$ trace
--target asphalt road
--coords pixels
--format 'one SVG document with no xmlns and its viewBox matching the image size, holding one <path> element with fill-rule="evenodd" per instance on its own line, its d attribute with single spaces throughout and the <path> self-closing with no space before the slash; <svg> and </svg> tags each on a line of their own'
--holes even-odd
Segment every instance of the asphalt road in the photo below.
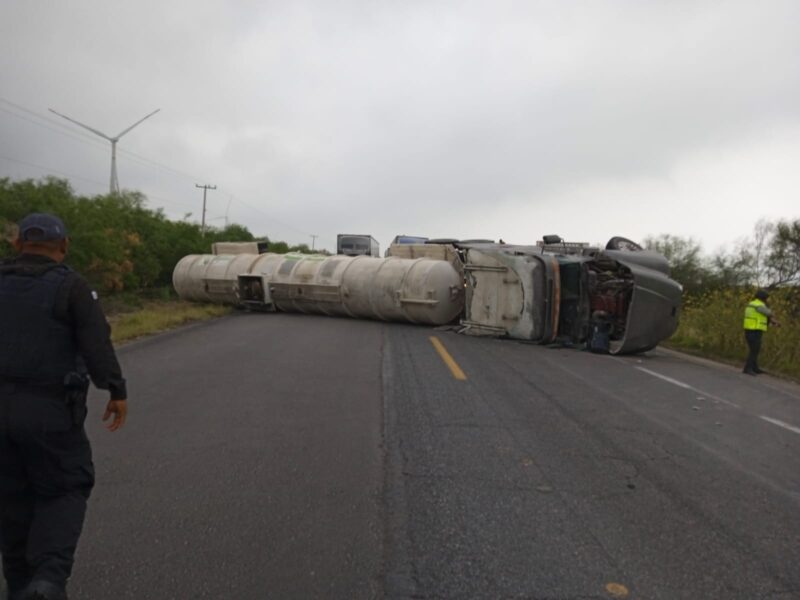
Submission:
<svg viewBox="0 0 800 600">
<path fill-rule="evenodd" d="M 658 350 L 642 357 L 619 358 L 499 340 L 473 338 L 423 327 L 287 314 L 241 314 L 127 345 L 119 351 L 131 393 L 128 425 L 114 435 L 100 428 L 103 397 L 95 394 L 88 427 L 94 445 L 97 480 L 70 590 L 75 599 L 464 598 L 589 599 L 593 598 L 789 600 L 800 597 L 800 387 L 767 376 L 748 377 L 733 369 Z M 430 338 L 440 341 L 444 358 Z"/>
</svg>

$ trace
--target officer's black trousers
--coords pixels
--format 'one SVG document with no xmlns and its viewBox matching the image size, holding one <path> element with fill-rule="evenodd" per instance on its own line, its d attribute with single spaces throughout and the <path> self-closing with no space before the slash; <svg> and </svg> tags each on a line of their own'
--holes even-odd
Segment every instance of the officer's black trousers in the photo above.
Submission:
<svg viewBox="0 0 800 600">
<path fill-rule="evenodd" d="M 31 579 L 43 579 L 63 587 L 71 574 L 73 558 L 82 529 L 87 501 L 94 483 L 94 474 L 90 445 L 82 425 L 73 425 L 61 392 L 28 386 L 0 383 L 0 550 L 2 554 L 4 574 L 10 590 L 22 589 Z"/>
<path fill-rule="evenodd" d="M 744 369 L 745 372 L 757 372 L 760 370 L 758 366 L 758 356 L 760 351 L 763 333 L 761 330 L 745 330 L 745 337 L 748 348 L 748 355 Z"/>
</svg>

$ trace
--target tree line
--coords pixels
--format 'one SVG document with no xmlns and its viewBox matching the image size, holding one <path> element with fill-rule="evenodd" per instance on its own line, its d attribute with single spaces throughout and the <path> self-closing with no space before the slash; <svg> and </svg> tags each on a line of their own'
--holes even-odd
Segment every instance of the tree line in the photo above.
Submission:
<svg viewBox="0 0 800 600">
<path fill-rule="evenodd" d="M 80 196 L 75 193 L 67 180 L 48 177 L 40 180 L 11 181 L 7 178 L 0 179 L 0 258 L 14 254 L 10 241 L 15 237 L 15 224 L 29 212 L 48 212 L 59 215 L 66 223 L 72 242 L 67 263 L 85 275 L 90 282 L 103 292 L 132 291 L 170 285 L 173 267 L 184 255 L 210 252 L 211 244 L 218 241 L 252 241 L 256 238 L 244 225 L 232 224 L 222 228 L 208 227 L 204 235 L 199 224 L 168 219 L 160 209 L 147 209 L 145 195 L 134 191 L 125 191 L 118 195 Z M 756 286 L 770 288 L 782 286 L 796 290 L 800 280 L 800 220 L 758 221 L 751 237 L 738 242 L 732 251 L 719 251 L 710 257 L 703 254 L 701 244 L 694 239 L 665 234 L 646 238 L 644 245 L 665 255 L 671 266 L 672 277 L 682 284 L 688 297 L 715 290 Z M 306 244 L 294 246 L 260 237 L 269 243 L 269 252 L 312 252 Z"/>
<path fill-rule="evenodd" d="M 671 268 L 671 277 L 683 285 L 685 293 L 690 296 L 698 296 L 710 291 L 734 288 L 758 287 L 770 289 L 781 287 L 796 289 L 800 281 L 800 219 L 785 220 L 773 221 L 762 220 L 756 223 L 752 235 L 737 242 L 732 250 L 720 250 L 709 256 L 703 253 L 701 244 L 694 239 L 665 234 L 648 237 L 644 243 L 645 247 L 662 253 L 669 261 Z"/>
<path fill-rule="evenodd" d="M 8 178 L 0 178 L 0 259 L 14 254 L 12 243 L 16 236 L 16 224 L 26 215 L 33 212 L 46 212 L 58 215 L 65 223 L 72 241 L 66 262 L 85 276 L 93 286 L 105 293 L 130 292 L 170 285 L 173 269 L 180 259 L 189 254 L 208 254 L 212 243 L 220 241 L 255 241 L 255 237 L 244 225 L 232 224 L 222 228 L 206 227 L 205 235 L 199 224 L 168 219 L 161 209 L 147 209 L 145 195 L 134 191 L 125 191 L 117 195 L 81 196 L 75 193 L 67 180 L 48 177 L 40 180 L 12 181 Z M 290 246 L 284 241 L 271 241 L 263 236 L 258 239 L 268 242 L 270 252 L 284 253 L 290 251 L 311 253 L 307 245 Z"/>
<path fill-rule="evenodd" d="M 752 299 L 756 287 L 770 290 L 769 304 L 783 324 L 779 329 L 771 327 L 761 354 L 762 365 L 770 372 L 800 379 L 800 220 L 779 220 L 771 222 L 763 220 L 755 224 L 752 235 L 736 243 L 732 250 L 721 250 L 709 256 L 703 254 L 701 245 L 695 239 L 664 235 L 648 238 L 644 245 L 665 255 L 671 264 L 671 277 L 684 286 L 684 296 L 678 329 L 668 342 L 676 348 L 732 363 L 739 368 L 747 352 L 742 332 L 744 307 Z"/>
</svg>

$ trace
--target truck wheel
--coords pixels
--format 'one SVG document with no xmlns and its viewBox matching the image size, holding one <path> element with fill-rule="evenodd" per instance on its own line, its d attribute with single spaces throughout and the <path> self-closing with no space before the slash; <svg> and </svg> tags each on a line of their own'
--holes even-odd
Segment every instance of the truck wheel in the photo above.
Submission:
<svg viewBox="0 0 800 600">
<path fill-rule="evenodd" d="M 611 250 L 639 251 L 643 250 L 642 246 L 635 242 L 627 238 L 616 236 L 610 239 L 606 245 L 606 249 Z"/>
</svg>

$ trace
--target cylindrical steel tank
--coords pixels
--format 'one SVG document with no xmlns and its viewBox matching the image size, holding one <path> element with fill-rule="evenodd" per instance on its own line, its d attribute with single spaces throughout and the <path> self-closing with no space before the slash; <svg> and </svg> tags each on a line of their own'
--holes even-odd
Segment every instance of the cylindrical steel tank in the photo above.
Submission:
<svg viewBox="0 0 800 600">
<path fill-rule="evenodd" d="M 236 303 L 238 297 L 236 290 L 238 274 L 261 275 L 268 290 L 268 297 L 275 308 L 282 311 L 315 313 L 438 325 L 450 322 L 463 311 L 464 291 L 462 277 L 449 262 L 424 258 L 415 259 L 306 255 L 289 254 L 285 255 L 262 254 L 231 257 L 190 255 L 181 260 L 176 267 L 173 276 L 174 286 L 180 297 L 191 300 Z"/>
<path fill-rule="evenodd" d="M 237 279 L 239 274 L 249 272 L 252 263 L 263 255 L 245 254 L 237 255 L 189 255 L 180 260 L 173 271 L 173 285 L 180 298 L 189 300 L 211 302 L 225 304 L 234 304 L 238 303 Z"/>
</svg>

